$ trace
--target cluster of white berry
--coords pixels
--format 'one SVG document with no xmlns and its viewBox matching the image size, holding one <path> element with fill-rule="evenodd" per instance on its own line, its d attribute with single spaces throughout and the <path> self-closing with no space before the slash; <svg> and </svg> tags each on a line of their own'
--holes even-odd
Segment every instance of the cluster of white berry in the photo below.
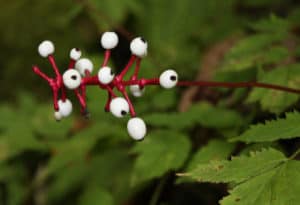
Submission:
<svg viewBox="0 0 300 205">
<path fill-rule="evenodd" d="M 66 70 L 61 77 L 62 85 L 66 88 L 72 90 L 76 90 L 85 83 L 87 78 L 92 79 L 90 76 L 94 67 L 92 62 L 86 58 L 81 58 L 81 50 L 74 48 L 70 52 L 70 58 L 74 61 L 74 66 Z M 112 70 L 105 62 L 99 70 L 95 78 L 93 78 L 97 81 L 92 83 L 99 84 L 102 89 L 110 89 L 110 85 L 116 86 L 120 90 L 118 82 L 123 84 L 122 77 L 120 81 L 119 75 L 115 75 Z M 112 98 L 109 103 L 109 111 L 115 116 L 119 118 L 123 117 L 131 111 L 131 104 L 126 97 L 111 96 Z M 140 118 L 134 115 L 127 123 L 127 129 L 129 134 L 134 140 L 142 140 L 146 134 L 146 126 L 144 121 Z M 140 59 L 147 55 L 148 44 L 143 38 L 137 37 L 130 42 L 130 49 L 133 57 Z M 173 70 L 165 70 L 157 80 L 157 85 L 161 85 L 162 87 L 167 89 L 172 88 L 178 83 L 178 74 Z M 54 115 L 56 120 L 59 120 L 70 115 L 72 111 L 72 102 L 68 99 L 58 99 L 58 109 Z M 105 32 L 101 38 L 101 44 L 104 49 L 109 50 L 115 48 L 118 44 L 119 39 L 116 33 L 112 32 Z M 52 55 L 55 49 L 53 43 L 50 41 L 44 41 L 38 46 L 38 51 L 41 56 L 46 58 Z M 141 97 L 144 93 L 146 87 L 136 83 L 129 83 L 128 86 L 131 93 L 134 97 Z M 145 82 L 147 82 L 146 78 Z M 155 84 L 155 82 L 151 84 Z"/>
</svg>

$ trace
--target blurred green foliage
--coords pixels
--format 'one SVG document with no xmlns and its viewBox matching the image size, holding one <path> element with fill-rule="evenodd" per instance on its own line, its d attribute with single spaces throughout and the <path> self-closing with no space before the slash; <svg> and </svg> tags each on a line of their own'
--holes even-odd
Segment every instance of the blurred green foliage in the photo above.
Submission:
<svg viewBox="0 0 300 205">
<path fill-rule="evenodd" d="M 68 204 L 89 205 L 102 204 L 106 205 L 121 204 L 216 204 L 265 205 L 296 205 L 299 201 L 300 181 L 297 151 L 299 147 L 299 113 L 294 111 L 299 109 L 299 96 L 287 93 L 257 88 L 232 90 L 216 89 L 206 92 L 198 91 L 186 112 L 178 112 L 178 104 L 188 99 L 182 98 L 185 89 L 163 90 L 158 87 L 147 87 L 144 97 L 133 100 L 138 115 L 145 119 L 149 129 L 145 141 L 135 142 L 127 136 L 126 125 L 128 118 L 116 119 L 103 111 L 107 94 L 98 88 L 88 88 L 88 106 L 92 115 L 90 120 L 82 119 L 79 113 L 79 105 L 73 99 L 75 111 L 73 116 L 58 123 L 54 121 L 51 103 L 51 94 L 47 85 L 31 71 L 31 66 L 37 63 L 46 74 L 52 75 L 51 67 L 37 55 L 37 46 L 44 39 L 52 40 L 56 46 L 55 56 L 62 71 L 67 66 L 69 50 L 74 47 L 82 48 L 84 57 L 91 58 L 97 70 L 104 56 L 99 41 L 101 32 L 111 29 L 119 33 L 121 41 L 112 56 L 112 67 L 118 72 L 128 59 L 130 38 L 137 35 L 145 37 L 149 43 L 149 55 L 142 63 L 141 76 L 148 77 L 158 76 L 162 70 L 171 67 L 176 69 L 181 79 L 194 80 L 199 71 L 216 73 L 213 79 L 224 81 L 257 81 L 300 88 L 299 43 L 300 4 L 293 0 L 209 0 L 144 0 L 76 0 L 70 1 L 38 0 L 12 0 L 1 4 L 0 13 L 1 81 L 0 92 L 2 97 L 0 103 L 0 205 L 52 205 Z M 213 49 L 233 38 L 233 44 L 227 47 L 221 56 Z M 217 66 L 205 71 L 208 53 L 213 56 Z M 228 187 L 222 184 L 214 185 L 201 182 L 228 182 Z"/>
</svg>

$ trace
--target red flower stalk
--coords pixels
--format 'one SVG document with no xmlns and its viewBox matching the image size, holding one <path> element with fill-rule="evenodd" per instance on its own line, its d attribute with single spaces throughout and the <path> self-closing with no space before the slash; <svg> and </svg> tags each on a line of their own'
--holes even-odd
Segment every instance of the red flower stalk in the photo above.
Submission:
<svg viewBox="0 0 300 205">
<path fill-rule="evenodd" d="M 87 109 L 86 96 L 86 87 L 91 85 L 98 86 L 102 89 L 106 90 L 108 94 L 108 98 L 105 107 L 105 111 L 110 112 L 117 117 L 123 117 L 129 112 L 132 118 L 128 122 L 127 127 L 129 135 L 133 138 L 137 140 L 143 139 L 146 133 L 146 126 L 144 122 L 141 118 L 136 117 L 136 113 L 133 105 L 126 90 L 128 85 L 133 96 L 140 97 L 143 93 L 145 86 L 150 85 L 159 85 L 164 88 L 168 89 L 178 86 L 224 87 L 229 88 L 252 87 L 257 87 L 278 90 L 293 93 L 300 94 L 300 90 L 271 84 L 255 82 L 215 82 L 193 81 L 178 81 L 178 74 L 173 70 L 167 70 L 162 73 L 159 78 L 146 79 L 138 77 L 141 61 L 147 54 L 147 43 L 143 38 L 139 37 L 132 40 L 130 47 L 132 54 L 127 64 L 119 74 L 115 75 L 107 65 L 111 55 L 111 50 L 117 46 L 118 42 L 118 36 L 113 32 L 106 32 L 102 35 L 101 42 L 102 46 L 106 49 L 103 64 L 96 75 L 91 75 L 93 69 L 93 65 L 91 61 L 85 58 L 81 58 L 81 51 L 76 48 L 72 49 L 70 53 L 70 62 L 67 70 L 62 75 L 57 66 L 53 55 L 54 51 L 54 47 L 53 43 L 49 41 L 45 41 L 40 44 L 38 50 L 40 55 L 48 59 L 55 73 L 55 78 L 51 78 L 41 71 L 38 66 L 33 66 L 33 71 L 42 78 L 47 81 L 53 92 L 53 102 L 56 120 L 59 120 L 70 115 L 72 111 L 72 104 L 67 98 L 66 89 L 73 90 L 81 106 L 81 113 L 88 118 L 89 114 Z M 135 63 L 134 72 L 128 80 L 124 80 L 125 75 Z M 123 97 L 117 97 L 115 90 L 119 91 Z"/>
</svg>

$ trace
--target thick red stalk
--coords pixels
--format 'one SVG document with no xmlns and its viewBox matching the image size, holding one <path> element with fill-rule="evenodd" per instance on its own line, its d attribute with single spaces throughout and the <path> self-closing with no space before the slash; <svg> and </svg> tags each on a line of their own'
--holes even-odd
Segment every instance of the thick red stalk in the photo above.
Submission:
<svg viewBox="0 0 300 205">
<path fill-rule="evenodd" d="M 179 81 L 177 84 L 177 86 L 191 86 L 210 87 L 216 87 L 235 88 L 252 87 L 256 87 L 263 88 L 277 90 L 286 92 L 300 94 L 300 90 L 298 89 L 291 88 L 277 85 L 264 83 L 256 82 L 215 82 L 195 81 L 193 82 L 189 81 Z"/>
<path fill-rule="evenodd" d="M 129 69 L 132 65 L 136 59 L 136 56 L 134 55 L 132 55 L 127 65 L 126 66 L 121 72 L 118 77 L 121 81 L 125 75 L 128 71 Z"/>
<path fill-rule="evenodd" d="M 54 58 L 53 55 L 49 55 L 48 58 L 49 61 L 56 75 L 57 79 L 61 77 L 61 75 L 57 66 Z"/>
<path fill-rule="evenodd" d="M 110 111 L 110 104 L 113 98 L 118 97 L 114 92 L 115 88 L 121 93 L 128 103 L 131 117 L 135 117 L 136 115 L 133 104 L 130 99 L 126 90 L 126 86 L 138 85 L 142 88 L 148 85 L 160 85 L 160 81 L 159 78 L 154 78 L 148 79 L 142 78 L 138 79 L 139 70 L 140 70 L 141 59 L 134 55 L 132 55 L 126 66 L 124 68 L 119 75 L 116 75 L 113 81 L 109 84 L 104 84 L 99 81 L 99 76 L 97 75 L 91 76 L 89 71 L 85 71 L 85 76 L 82 78 L 80 86 L 76 89 L 74 91 L 79 102 L 81 106 L 81 111 L 83 115 L 88 115 L 86 100 L 86 86 L 98 86 L 102 89 L 106 90 L 108 94 L 108 98 L 105 107 L 105 111 Z M 187 86 L 210 87 L 238 88 L 249 87 L 255 87 L 276 90 L 291 93 L 300 94 L 300 89 L 291 88 L 272 84 L 256 82 L 218 82 L 196 81 L 179 81 L 176 86 Z M 42 78 L 47 81 L 52 90 L 53 94 L 53 99 L 54 109 L 58 112 L 58 94 L 61 93 L 61 98 L 64 102 L 66 99 L 66 92 L 65 87 L 62 81 L 62 76 L 59 71 L 54 58 L 52 55 L 48 55 L 48 59 L 56 75 L 56 78 L 51 78 L 41 71 L 37 66 L 33 66 L 33 71 Z M 136 60 L 136 63 L 133 74 L 130 78 L 130 80 L 122 80 Z M 102 66 L 107 66 L 109 60 L 111 55 L 111 50 L 106 50 Z M 76 61 L 71 59 L 69 64 L 68 69 L 74 68 Z"/>
<path fill-rule="evenodd" d="M 102 66 L 103 67 L 107 66 L 111 53 L 111 51 L 110 50 L 106 50 L 105 52 L 104 59 Z"/>
</svg>

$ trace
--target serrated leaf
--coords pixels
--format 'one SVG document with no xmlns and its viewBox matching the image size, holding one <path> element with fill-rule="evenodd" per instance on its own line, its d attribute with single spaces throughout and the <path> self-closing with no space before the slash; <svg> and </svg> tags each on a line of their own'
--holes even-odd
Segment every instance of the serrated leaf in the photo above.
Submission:
<svg viewBox="0 0 300 205">
<path fill-rule="evenodd" d="M 296 112 L 292 112 L 290 113 L 286 113 L 286 117 L 282 119 L 267 121 L 263 124 L 259 124 L 250 126 L 250 129 L 249 129 L 239 136 L 231 139 L 233 141 L 242 141 L 247 143 L 254 142 L 269 142 L 281 139 L 288 139 L 295 138 L 300 136 L 300 129 L 299 125 L 300 119 L 300 113 Z"/>
<path fill-rule="evenodd" d="M 255 67 L 259 65 L 264 65 L 273 64 L 281 61 L 285 59 L 289 56 L 289 52 L 286 48 L 273 45 L 276 43 L 278 43 L 284 39 L 285 33 L 260 33 L 251 36 L 239 41 L 229 52 L 225 57 L 225 60 L 222 66 L 222 71 L 239 71 Z"/>
<path fill-rule="evenodd" d="M 269 18 L 260 20 L 260 21 L 254 23 L 251 27 L 257 31 L 268 32 L 287 32 L 289 29 L 291 25 L 289 21 L 285 19 L 278 17 L 274 15 L 271 15 Z M 273 2 L 273 0 L 269 1 L 272 2 Z M 260 2 L 262 1 L 257 1 Z M 270 0 L 266 0 L 268 1 Z"/>
<path fill-rule="evenodd" d="M 282 112 L 286 108 L 294 103 L 299 99 L 299 95 L 289 93 L 281 91 L 278 91 L 269 89 L 255 88 L 250 94 L 247 100 L 249 102 L 260 102 L 263 109 L 276 113 Z M 262 71 L 260 72 L 258 82 L 262 82 L 295 88 L 300 88 L 300 64 L 294 64 L 289 66 L 281 67 L 277 68 L 271 71 L 267 72 Z"/>
<path fill-rule="evenodd" d="M 295 205 L 299 203 L 300 199 L 299 193 L 300 187 L 300 162 L 292 160 L 285 163 L 269 171 L 255 177 L 236 187 L 230 191 L 230 195 L 222 199 L 220 203 L 222 205 L 283 205 L 287 204 L 291 205 Z"/>
<path fill-rule="evenodd" d="M 223 205 L 231 205 L 235 204 L 244 205 L 281 205 L 286 204 L 297 205 L 300 199 L 299 195 L 297 194 L 300 188 L 300 162 L 287 158 L 280 152 L 273 149 L 269 149 L 258 152 L 254 152 L 249 155 L 251 156 L 242 156 L 236 157 L 229 161 L 224 160 L 212 162 L 206 165 L 199 166 L 193 171 L 187 174 L 191 177 L 199 181 L 218 183 L 216 182 L 235 182 L 235 187 L 229 193 L 231 194 L 219 202 Z"/>
<path fill-rule="evenodd" d="M 137 153 L 138 157 L 135 163 L 132 178 L 132 184 L 135 185 L 140 182 L 154 178 L 162 175 L 168 171 L 173 170 L 180 168 L 185 161 L 190 151 L 191 145 L 188 139 L 185 135 L 176 132 L 164 131 L 160 131 L 158 132 L 153 132 L 142 142 L 138 144 L 133 148 L 133 152 Z"/>
<path fill-rule="evenodd" d="M 231 182 L 239 183 L 252 177 L 254 177 L 258 174 L 273 168 L 286 160 L 286 159 L 282 153 L 278 151 L 273 149 L 268 150 L 264 150 L 260 152 L 253 152 L 248 156 L 244 156 L 234 157 L 229 161 L 227 160 L 211 161 L 207 164 L 201 164 L 191 171 L 183 175 L 191 178 L 196 180 L 200 182 L 212 182 L 217 183 L 224 182 L 222 183 Z"/>
<path fill-rule="evenodd" d="M 235 143 L 229 143 L 225 141 L 217 139 L 213 139 L 206 145 L 200 148 L 193 156 L 184 172 L 188 172 L 193 170 L 195 168 L 201 164 L 204 164 L 210 162 L 208 161 L 224 160 L 228 158 L 228 157 L 235 147 Z M 179 177 L 178 182 L 182 182 L 191 181 L 189 180 L 185 180 L 185 178 L 180 178 Z"/>
<path fill-rule="evenodd" d="M 225 141 L 216 139 L 217 140 L 212 140 L 205 146 L 200 148 L 194 155 L 189 163 L 187 169 L 185 170 L 190 171 L 195 168 L 200 164 L 204 164 L 210 162 L 208 161 L 213 161 L 227 159 L 230 154 L 233 150 L 235 146 L 235 144 L 233 143 L 229 143 Z"/>
</svg>

